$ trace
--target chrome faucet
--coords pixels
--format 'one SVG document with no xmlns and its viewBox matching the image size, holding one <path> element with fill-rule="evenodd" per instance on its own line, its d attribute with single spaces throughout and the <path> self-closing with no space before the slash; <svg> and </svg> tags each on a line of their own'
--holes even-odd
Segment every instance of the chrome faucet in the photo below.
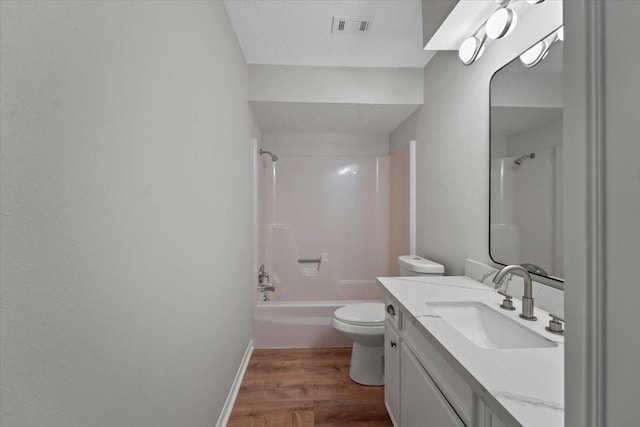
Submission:
<svg viewBox="0 0 640 427">
<path fill-rule="evenodd" d="M 259 267 L 258 278 L 259 283 L 261 286 L 266 278 L 267 283 L 269 283 L 270 279 L 269 274 L 266 272 L 264 264 L 261 264 L 260 269 Z"/>
<path fill-rule="evenodd" d="M 263 263 L 260 267 L 258 274 L 258 290 L 262 292 L 271 291 L 275 291 L 275 287 L 270 281 L 270 276 L 266 271 Z"/>
<path fill-rule="evenodd" d="M 275 291 L 275 286 L 271 283 L 261 283 L 263 284 L 259 284 L 259 291 L 263 292 L 267 292 L 267 291 L 271 292 Z"/>
<path fill-rule="evenodd" d="M 532 296 L 532 282 L 530 274 L 526 269 L 519 265 L 508 265 L 503 268 L 497 273 L 493 279 L 493 282 L 498 285 L 502 282 L 507 274 L 511 273 L 522 277 L 524 281 L 524 295 L 522 299 L 522 310 L 520 317 L 526 320 L 534 321 L 538 319 L 534 315 L 534 300 Z"/>
</svg>

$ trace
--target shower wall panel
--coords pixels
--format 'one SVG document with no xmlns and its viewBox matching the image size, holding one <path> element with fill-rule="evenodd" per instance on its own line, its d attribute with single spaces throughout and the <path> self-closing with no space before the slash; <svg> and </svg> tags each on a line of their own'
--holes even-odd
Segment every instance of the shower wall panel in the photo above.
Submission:
<svg viewBox="0 0 640 427">
<path fill-rule="evenodd" d="M 288 157 L 282 156 L 265 175 L 265 257 L 280 300 L 355 299 L 366 299 L 379 296 L 374 277 L 389 275 L 389 157 Z"/>
</svg>

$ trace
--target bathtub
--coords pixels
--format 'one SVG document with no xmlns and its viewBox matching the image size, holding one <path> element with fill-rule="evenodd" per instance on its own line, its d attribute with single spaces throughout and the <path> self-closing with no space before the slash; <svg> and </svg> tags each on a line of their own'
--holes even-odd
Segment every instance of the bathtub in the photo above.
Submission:
<svg viewBox="0 0 640 427">
<path fill-rule="evenodd" d="M 255 348 L 298 348 L 351 346 L 352 342 L 347 339 L 334 329 L 331 324 L 331 320 L 336 309 L 347 304 L 370 302 L 380 302 L 373 300 L 340 300 L 336 301 L 259 301 L 255 308 L 253 320 L 253 340 Z"/>
</svg>

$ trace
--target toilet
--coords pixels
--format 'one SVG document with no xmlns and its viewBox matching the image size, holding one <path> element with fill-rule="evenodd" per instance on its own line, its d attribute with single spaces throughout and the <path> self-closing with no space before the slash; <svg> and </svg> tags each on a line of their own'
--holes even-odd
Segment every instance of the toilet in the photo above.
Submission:
<svg viewBox="0 0 640 427">
<path fill-rule="evenodd" d="M 398 261 L 400 276 L 440 276 L 444 275 L 444 266 L 432 261 L 416 255 L 403 255 L 398 258 Z"/>
<path fill-rule="evenodd" d="M 332 320 L 333 327 L 353 342 L 349 377 L 357 383 L 365 385 L 384 385 L 384 346 L 385 316 L 384 303 L 359 303 L 346 305 L 336 310 Z M 401 276 L 442 276 L 444 272 L 444 266 L 416 255 L 404 255 L 397 258 Z"/>
</svg>

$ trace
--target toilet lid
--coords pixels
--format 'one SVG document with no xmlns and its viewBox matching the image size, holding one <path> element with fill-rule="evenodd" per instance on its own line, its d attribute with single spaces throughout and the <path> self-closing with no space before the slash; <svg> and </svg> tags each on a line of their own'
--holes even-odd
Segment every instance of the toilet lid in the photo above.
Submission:
<svg viewBox="0 0 640 427">
<path fill-rule="evenodd" d="M 334 316 L 336 319 L 346 323 L 357 325 L 367 325 L 374 326 L 383 325 L 385 320 L 384 303 L 360 303 L 358 304 L 352 304 L 341 307 L 335 311 Z"/>
</svg>

